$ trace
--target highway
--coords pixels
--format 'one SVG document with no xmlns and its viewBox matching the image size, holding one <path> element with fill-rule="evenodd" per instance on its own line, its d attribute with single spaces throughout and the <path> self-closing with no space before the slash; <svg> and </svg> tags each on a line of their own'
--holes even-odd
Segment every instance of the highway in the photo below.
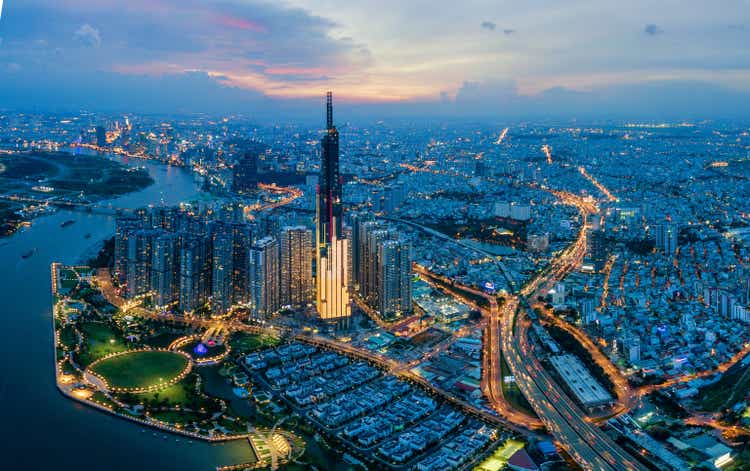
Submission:
<svg viewBox="0 0 750 471">
<path fill-rule="evenodd" d="M 498 374 L 501 350 L 520 389 L 544 424 L 558 442 L 581 467 L 587 470 L 640 470 L 645 468 L 617 445 L 611 439 L 588 420 L 582 410 L 568 397 L 537 360 L 528 339 L 528 328 L 530 324 L 527 312 L 529 299 L 535 299 L 537 295 L 544 294 L 558 281 L 580 265 L 586 250 L 586 228 L 588 215 L 598 212 L 595 204 L 569 193 L 553 191 L 565 203 L 575 205 L 581 213 L 582 225 L 577 240 L 550 262 L 549 266 L 521 288 L 518 295 L 508 296 L 502 306 L 498 306 L 496 298 L 486 293 L 449 281 L 448 288 L 452 286 L 461 291 L 483 295 L 490 305 L 489 310 L 484 307 L 483 312 L 489 315 L 488 339 L 484 343 L 484 349 L 487 382 L 482 384 L 491 401 L 498 401 L 497 391 L 501 386 Z M 491 326 L 496 322 L 500 325 L 501 346 L 496 344 Z M 451 291 L 454 296 L 461 297 L 457 291 Z"/>
<path fill-rule="evenodd" d="M 500 316 L 501 310 L 495 297 L 469 286 L 461 285 L 444 276 L 430 272 L 425 267 L 415 264 L 413 269 L 423 280 L 445 291 L 461 302 L 483 313 L 485 321 L 484 333 L 482 341 L 483 346 L 482 363 L 481 389 L 491 406 L 501 417 L 507 421 L 529 429 L 541 429 L 544 425 L 538 418 L 527 414 L 514 408 L 508 403 L 503 394 L 502 383 L 500 337 Z M 476 300 L 467 297 L 465 293 L 485 298 L 489 304 L 489 309 L 476 303 Z M 510 298 L 510 302 L 514 302 L 515 298 Z"/>
<path fill-rule="evenodd" d="M 529 322 L 524 306 L 515 311 L 510 309 L 505 312 L 503 327 L 503 348 L 506 353 L 506 359 L 523 394 L 558 442 L 580 466 L 587 470 L 636 470 L 645 469 L 611 440 L 608 436 L 585 419 L 585 415 L 562 390 L 536 359 L 529 343 L 527 329 Z"/>
<path fill-rule="evenodd" d="M 583 412 L 551 377 L 536 358 L 528 339 L 528 298 L 535 299 L 537 295 L 545 294 L 554 283 L 562 279 L 570 272 L 579 266 L 586 252 L 586 231 L 587 217 L 596 211 L 589 202 L 569 193 L 555 192 L 565 203 L 576 205 L 582 217 L 582 225 L 576 241 L 564 250 L 550 263 L 549 267 L 525 285 L 520 291 L 519 300 L 507 303 L 502 318 L 502 345 L 508 365 L 516 378 L 517 384 L 536 412 L 560 444 L 585 470 L 639 470 L 645 468 L 617 445 L 603 432 L 590 423 Z"/>
</svg>

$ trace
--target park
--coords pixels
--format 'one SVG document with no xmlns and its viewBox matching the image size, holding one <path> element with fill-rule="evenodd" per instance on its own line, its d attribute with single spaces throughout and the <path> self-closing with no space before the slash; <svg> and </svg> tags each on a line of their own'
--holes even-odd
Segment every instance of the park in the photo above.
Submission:
<svg viewBox="0 0 750 471">
<path fill-rule="evenodd" d="M 104 357 L 90 365 L 89 371 L 101 379 L 107 385 L 108 389 L 121 392 L 147 392 L 162 389 L 178 381 L 190 371 L 191 361 L 187 354 L 161 350 L 136 350 L 122 352 Z"/>
</svg>

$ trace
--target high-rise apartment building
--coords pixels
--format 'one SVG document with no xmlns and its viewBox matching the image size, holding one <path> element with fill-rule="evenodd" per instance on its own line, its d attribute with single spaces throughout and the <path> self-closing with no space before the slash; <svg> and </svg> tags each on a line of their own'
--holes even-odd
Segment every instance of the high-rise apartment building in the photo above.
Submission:
<svg viewBox="0 0 750 471">
<path fill-rule="evenodd" d="M 252 245 L 252 230 L 248 223 L 234 223 L 231 225 L 232 243 L 232 303 L 240 305 L 247 305 L 250 301 L 249 274 L 249 251 Z"/>
<path fill-rule="evenodd" d="M 313 288 L 312 281 L 312 262 L 313 234 L 311 230 L 303 226 L 287 226 L 280 232 L 280 299 L 281 305 L 299 307 L 304 306 L 312 301 Z"/>
<path fill-rule="evenodd" d="M 392 319 L 410 314 L 413 310 L 412 305 L 411 272 L 411 244 L 402 240 L 384 240 L 378 245 L 377 266 L 377 301 L 379 314 L 386 319 Z"/>
<path fill-rule="evenodd" d="M 153 303 L 158 308 L 164 308 L 176 302 L 179 297 L 179 238 L 176 234 L 170 233 L 161 233 L 154 238 L 153 243 L 151 269 L 151 288 L 153 292 Z"/>
<path fill-rule="evenodd" d="M 129 240 L 140 227 L 138 218 L 132 217 L 125 217 L 116 219 L 116 225 L 114 243 L 114 271 L 113 276 L 116 282 L 120 285 L 125 285 L 127 281 L 127 268 Z"/>
<path fill-rule="evenodd" d="M 361 255 L 362 267 L 362 276 L 360 284 L 360 295 L 365 302 L 373 308 L 378 309 L 379 301 L 379 285 L 378 274 L 381 267 L 381 262 L 378 257 L 381 244 L 385 241 L 396 237 L 397 233 L 379 222 L 365 224 L 363 243 L 363 251 Z"/>
<path fill-rule="evenodd" d="M 233 239 L 231 231 L 224 231 L 225 227 L 222 224 L 212 236 L 212 267 L 211 290 L 211 311 L 213 315 L 220 315 L 226 313 L 232 305 L 232 298 L 233 292 L 232 279 L 234 271 L 233 260 Z"/>
<path fill-rule="evenodd" d="M 255 242 L 249 253 L 249 276 L 250 296 L 251 316 L 256 319 L 260 319 L 268 317 L 275 313 L 280 308 L 279 297 L 279 252 L 278 243 L 275 238 L 269 236 Z"/>
<path fill-rule="evenodd" d="M 191 236 L 183 239 L 180 254 L 180 268 L 179 309 L 186 314 L 190 314 L 202 308 L 207 304 L 211 285 L 211 269 L 210 238 L 203 236 Z"/>
<path fill-rule="evenodd" d="M 655 244 L 657 249 L 667 255 L 672 255 L 677 250 L 678 244 L 678 237 L 679 229 L 675 224 L 669 223 L 661 223 L 654 226 Z"/>
<path fill-rule="evenodd" d="M 134 231 L 127 240 L 126 273 L 126 286 L 125 297 L 130 299 L 138 296 L 147 294 L 151 288 L 151 279 L 152 245 L 156 232 L 148 229 Z"/>
</svg>

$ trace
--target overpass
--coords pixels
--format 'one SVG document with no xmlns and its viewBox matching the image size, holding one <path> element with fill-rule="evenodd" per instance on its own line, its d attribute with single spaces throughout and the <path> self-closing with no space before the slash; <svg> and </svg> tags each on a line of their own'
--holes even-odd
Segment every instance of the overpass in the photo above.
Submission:
<svg viewBox="0 0 750 471">
<path fill-rule="evenodd" d="M 586 227 L 588 215 L 596 212 L 596 207 L 591 202 L 566 192 L 553 191 L 555 195 L 566 203 L 574 205 L 578 208 L 583 220 L 577 239 L 554 258 L 548 267 L 524 285 L 516 295 L 509 295 L 502 306 L 498 306 L 496 298 L 473 288 L 461 285 L 451 280 L 446 284 L 454 296 L 461 298 L 460 291 L 484 296 L 490 307 L 483 310 L 489 320 L 488 337 L 484 343 L 485 366 L 487 370 L 483 382 L 483 389 L 491 400 L 497 400 L 497 391 L 500 386 L 497 371 L 501 350 L 522 392 L 541 421 L 559 443 L 584 469 L 593 471 L 606 470 L 621 471 L 646 469 L 642 465 L 613 442 L 606 434 L 591 423 L 580 409 L 545 370 L 535 356 L 533 347 L 528 341 L 528 328 L 531 324 L 527 313 L 528 299 L 547 292 L 557 281 L 561 280 L 579 265 L 586 251 Z M 496 321 L 499 326 L 499 336 L 493 334 L 492 326 Z M 495 340 L 498 336 L 501 343 L 499 349 Z M 454 287 L 457 291 L 451 291 L 449 287 Z"/>
<path fill-rule="evenodd" d="M 528 340 L 528 329 L 530 322 L 527 312 L 529 308 L 527 298 L 546 293 L 551 286 L 579 266 L 586 252 L 586 228 L 588 215 L 595 212 L 590 203 L 569 193 L 555 192 L 563 201 L 578 208 L 582 217 L 582 226 L 575 242 L 566 248 L 550 263 L 549 267 L 525 285 L 520 291 L 517 303 L 508 303 L 503 316 L 501 337 L 508 364 L 515 376 L 519 387 L 535 411 L 562 446 L 586 470 L 640 470 L 646 468 L 627 453 L 588 420 L 583 412 L 565 393 L 538 361 Z"/>
</svg>

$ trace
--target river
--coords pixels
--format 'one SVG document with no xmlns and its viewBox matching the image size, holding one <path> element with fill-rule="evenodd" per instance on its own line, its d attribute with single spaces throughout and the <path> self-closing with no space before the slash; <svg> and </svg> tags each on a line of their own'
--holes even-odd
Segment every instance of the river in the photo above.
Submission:
<svg viewBox="0 0 750 471">
<path fill-rule="evenodd" d="M 210 444 L 162 433 L 155 436 L 153 430 L 84 406 L 61 395 L 56 388 L 54 379 L 51 316 L 50 264 L 54 261 L 70 264 L 75 263 L 96 244 L 114 234 L 114 217 L 64 210 L 36 219 L 31 226 L 0 240 L 0 294 L 3 302 L 0 311 L 0 415 L 2 428 L 2 469 L 111 470 L 214 470 L 217 465 L 246 462 L 253 459 L 248 443 L 242 440 L 219 444 Z M 131 208 L 163 203 L 169 205 L 203 198 L 191 174 L 187 170 L 156 164 L 145 164 L 156 183 L 146 189 L 111 200 L 114 207 Z M 33 249 L 37 250 L 31 258 L 23 259 L 21 255 Z M 76 222 L 63 228 L 60 224 L 68 220 Z"/>
</svg>

